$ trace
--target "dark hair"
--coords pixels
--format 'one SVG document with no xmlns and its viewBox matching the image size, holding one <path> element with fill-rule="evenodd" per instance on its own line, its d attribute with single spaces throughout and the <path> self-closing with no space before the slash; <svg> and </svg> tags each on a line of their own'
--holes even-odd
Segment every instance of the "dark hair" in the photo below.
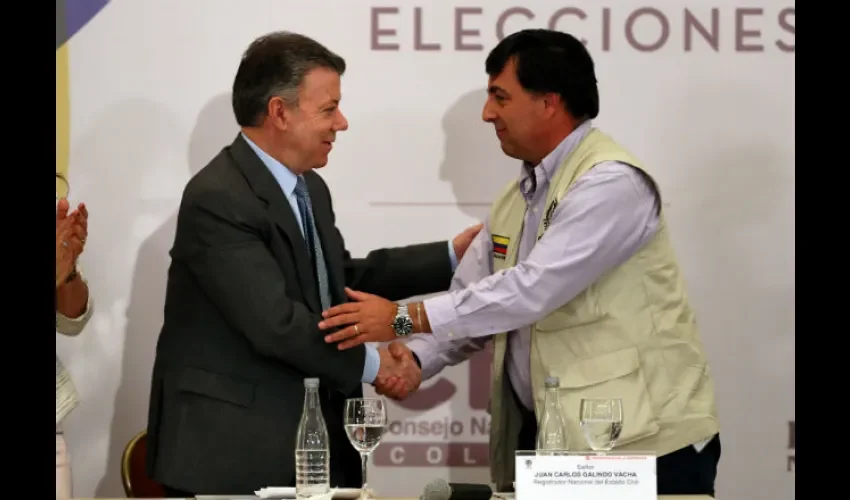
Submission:
<svg viewBox="0 0 850 500">
<path fill-rule="evenodd" d="M 304 35 L 288 32 L 274 32 L 258 38 L 252 42 L 243 55 L 233 83 L 232 94 L 232 105 L 237 123 L 241 126 L 257 126 L 265 115 L 269 99 L 274 96 L 280 96 L 290 105 L 297 105 L 298 90 L 306 74 L 315 68 L 322 67 L 334 70 L 341 75 L 345 72 L 346 64 L 343 58 L 334 53 L 318 42 Z"/>
<path fill-rule="evenodd" d="M 589 53 L 582 43 L 573 36 L 559 31 L 540 29 L 527 29 L 512 34 L 502 40 L 489 54 L 485 63 L 486 72 L 491 78 L 501 74 L 510 59 L 515 60 L 517 78 L 521 86 L 528 92 L 539 94 L 552 92 L 559 95 L 564 103 L 567 111 L 576 119 L 595 118 L 599 112 L 599 97 L 593 61 Z"/>
</svg>

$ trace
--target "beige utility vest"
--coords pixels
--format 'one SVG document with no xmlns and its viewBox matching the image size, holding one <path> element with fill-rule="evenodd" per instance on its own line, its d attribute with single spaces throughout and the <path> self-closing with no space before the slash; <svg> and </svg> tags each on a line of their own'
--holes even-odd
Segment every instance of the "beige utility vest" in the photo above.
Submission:
<svg viewBox="0 0 850 500">
<path fill-rule="evenodd" d="M 588 450 L 579 423 L 580 402 L 584 398 L 622 398 L 624 418 L 623 428 L 616 450 L 646 451 L 663 455 L 709 438 L 718 432 L 713 383 L 694 316 L 689 304 L 682 276 L 662 217 L 657 234 L 624 264 L 610 270 L 575 298 L 531 326 L 531 379 L 537 417 L 543 411 L 545 377 L 560 377 L 560 402 L 567 425 L 570 450 Z M 493 481 L 503 488 L 514 479 L 514 456 L 521 421 L 504 368 L 507 332 L 495 335 L 491 396 L 490 464 Z M 603 133 L 593 128 L 568 156 L 551 179 L 546 201 L 546 213 L 536 230 L 538 239 L 544 234 L 557 203 L 580 176 L 603 161 L 621 161 L 645 172 L 640 162 Z M 494 273 L 515 266 L 527 206 L 516 181 L 511 183 L 492 205 L 489 224 L 494 246 L 492 254 Z"/>
</svg>

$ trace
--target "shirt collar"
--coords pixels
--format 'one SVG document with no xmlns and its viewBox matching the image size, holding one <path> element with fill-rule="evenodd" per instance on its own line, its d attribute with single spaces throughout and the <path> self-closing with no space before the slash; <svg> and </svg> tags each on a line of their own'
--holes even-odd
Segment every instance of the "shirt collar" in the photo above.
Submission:
<svg viewBox="0 0 850 500">
<path fill-rule="evenodd" d="M 587 134 L 592 127 L 591 120 L 585 120 L 567 136 L 548 154 L 543 159 L 536 167 L 527 162 L 523 162 L 521 170 L 520 181 L 520 189 L 523 195 L 527 198 L 534 194 L 531 192 L 532 182 L 531 176 L 535 175 L 538 189 L 548 184 L 552 177 L 558 170 L 566 158 L 575 148 Z"/>
<path fill-rule="evenodd" d="M 252 141 L 243 132 L 241 134 L 243 138 L 258 156 L 275 178 L 286 196 L 291 197 L 296 186 L 297 176 L 290 170 L 263 150 Z"/>
</svg>

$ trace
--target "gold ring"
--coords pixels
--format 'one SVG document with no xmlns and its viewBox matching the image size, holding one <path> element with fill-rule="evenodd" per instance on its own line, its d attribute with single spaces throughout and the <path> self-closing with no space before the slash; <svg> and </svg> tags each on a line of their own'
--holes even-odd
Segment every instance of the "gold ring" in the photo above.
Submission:
<svg viewBox="0 0 850 500">
<path fill-rule="evenodd" d="M 359 329 L 357 324 L 354 325 L 355 335 L 358 336 L 360 335 Z"/>
</svg>

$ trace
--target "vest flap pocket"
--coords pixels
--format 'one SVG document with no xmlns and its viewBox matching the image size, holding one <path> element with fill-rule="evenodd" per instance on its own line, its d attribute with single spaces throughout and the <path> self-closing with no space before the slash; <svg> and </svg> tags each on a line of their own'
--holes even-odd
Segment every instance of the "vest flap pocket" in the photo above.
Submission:
<svg viewBox="0 0 850 500">
<path fill-rule="evenodd" d="M 640 369 L 640 362 L 637 350 L 632 348 L 602 354 L 591 358 L 569 363 L 565 366 L 565 377 L 560 378 L 560 385 L 564 388 L 581 388 L 601 383 L 628 375 Z"/>
<path fill-rule="evenodd" d="M 248 408 L 253 402 L 256 384 L 249 382 L 236 380 L 227 376 L 195 368 L 186 368 L 180 375 L 177 386 L 179 390 L 197 394 Z"/>
<path fill-rule="evenodd" d="M 660 430 L 657 415 L 651 402 L 647 384 L 640 362 L 637 349 L 630 348 L 607 353 L 564 365 L 560 372 L 560 381 L 561 385 L 560 398 L 562 407 L 567 416 L 567 424 L 570 436 L 570 447 L 574 450 L 589 450 L 580 422 L 581 403 L 582 399 L 618 399 L 622 400 L 623 424 L 617 446 L 628 444 L 656 435 Z"/>
</svg>

